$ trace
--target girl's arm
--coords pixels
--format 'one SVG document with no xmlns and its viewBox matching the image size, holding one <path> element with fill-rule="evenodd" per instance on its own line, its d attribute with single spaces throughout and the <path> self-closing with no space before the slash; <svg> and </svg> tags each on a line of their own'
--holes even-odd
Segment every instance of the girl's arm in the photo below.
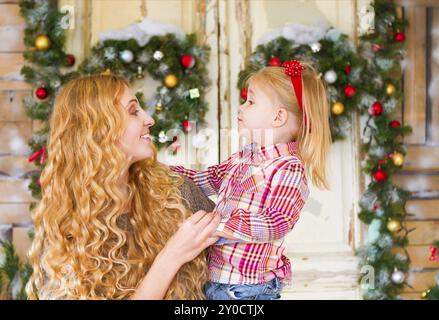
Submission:
<svg viewBox="0 0 439 320">
<path fill-rule="evenodd" d="M 279 169 L 273 176 L 271 183 L 270 192 L 267 197 L 263 210 L 259 212 L 252 212 L 239 208 L 235 208 L 232 212 L 228 220 L 222 222 L 218 228 L 215 234 L 229 239 L 239 239 L 248 242 L 267 242 L 283 238 L 286 234 L 292 230 L 299 217 L 300 212 L 304 205 L 309 192 L 306 182 L 304 168 L 302 164 L 290 164 L 285 168 Z"/>
<path fill-rule="evenodd" d="M 182 166 L 170 166 L 170 169 L 175 172 L 183 175 L 187 177 L 193 181 L 201 188 L 203 192 L 206 196 L 215 195 L 217 194 L 224 178 L 233 159 L 235 155 L 233 155 L 225 161 L 217 165 L 210 166 L 205 170 L 197 171 L 199 170 L 188 169 Z"/>
<path fill-rule="evenodd" d="M 220 215 L 203 211 L 199 211 L 189 218 L 185 220 L 176 233 L 168 241 L 162 251 L 158 254 L 148 272 L 140 283 L 135 292 L 130 298 L 134 300 L 150 300 L 163 299 L 173 279 L 181 266 L 197 257 L 203 250 L 217 241 L 218 237 L 212 236 L 220 221 Z"/>
</svg>

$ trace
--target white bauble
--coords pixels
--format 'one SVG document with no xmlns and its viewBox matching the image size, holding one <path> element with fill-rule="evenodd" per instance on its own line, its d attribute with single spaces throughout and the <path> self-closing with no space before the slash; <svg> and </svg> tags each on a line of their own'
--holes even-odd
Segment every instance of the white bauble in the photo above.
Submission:
<svg viewBox="0 0 439 320">
<path fill-rule="evenodd" d="M 134 55 L 132 51 L 128 50 L 124 50 L 120 53 L 120 57 L 123 62 L 128 63 L 132 62 L 134 58 Z"/>
<path fill-rule="evenodd" d="M 394 272 L 393 271 L 391 278 L 392 282 L 396 284 L 402 284 L 404 282 L 405 276 L 403 272 L 398 270 Z"/>
<path fill-rule="evenodd" d="M 324 78 L 326 82 L 330 84 L 334 83 L 337 79 L 337 75 L 335 71 L 333 70 L 329 70 L 324 74 Z"/>
</svg>

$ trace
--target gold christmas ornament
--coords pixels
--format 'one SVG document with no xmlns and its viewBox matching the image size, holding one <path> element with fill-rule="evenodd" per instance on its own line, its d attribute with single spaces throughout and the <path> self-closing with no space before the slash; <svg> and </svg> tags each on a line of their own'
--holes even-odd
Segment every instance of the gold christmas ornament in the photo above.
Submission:
<svg viewBox="0 0 439 320">
<path fill-rule="evenodd" d="M 403 165 L 404 163 L 404 155 L 403 155 L 400 153 L 394 153 L 392 159 L 393 162 L 395 166 L 399 166 L 398 167 Z"/>
<path fill-rule="evenodd" d="M 44 51 L 50 48 L 50 39 L 45 35 L 39 35 L 35 40 L 35 48 L 39 51 Z"/>
<path fill-rule="evenodd" d="M 422 299 L 426 299 L 428 294 L 430 290 L 427 290 L 421 293 L 421 297 Z"/>
<path fill-rule="evenodd" d="M 387 228 L 390 232 L 394 233 L 400 230 L 401 228 L 401 223 L 397 220 L 391 219 L 387 224 Z"/>
<path fill-rule="evenodd" d="M 164 84 L 169 88 L 174 88 L 178 83 L 178 78 L 173 74 L 168 74 L 164 79 Z"/>
<path fill-rule="evenodd" d="M 162 110 L 162 105 L 160 101 L 156 104 L 155 110 L 158 112 L 161 112 Z"/>
<path fill-rule="evenodd" d="M 333 104 L 331 110 L 334 115 L 341 115 L 344 111 L 344 107 L 343 103 L 339 102 L 337 102 Z"/>
<path fill-rule="evenodd" d="M 388 84 L 386 88 L 386 93 L 390 96 L 394 94 L 396 90 L 395 86 L 392 84 Z"/>
</svg>

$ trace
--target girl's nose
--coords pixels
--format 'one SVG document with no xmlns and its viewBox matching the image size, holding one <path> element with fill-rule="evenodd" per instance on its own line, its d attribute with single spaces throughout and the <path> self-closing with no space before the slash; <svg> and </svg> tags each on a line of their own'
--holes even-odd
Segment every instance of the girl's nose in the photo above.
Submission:
<svg viewBox="0 0 439 320">
<path fill-rule="evenodd" d="M 154 125 L 155 124 L 155 120 L 148 114 L 147 113 L 147 117 L 145 121 L 145 125 L 148 127 L 150 127 Z"/>
</svg>

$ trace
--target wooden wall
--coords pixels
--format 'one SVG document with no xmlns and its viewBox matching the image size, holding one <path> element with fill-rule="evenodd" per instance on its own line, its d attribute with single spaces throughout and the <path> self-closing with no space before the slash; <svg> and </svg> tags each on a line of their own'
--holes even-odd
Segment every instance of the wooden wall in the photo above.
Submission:
<svg viewBox="0 0 439 320">
<path fill-rule="evenodd" d="M 27 143 L 38 124 L 33 122 L 28 118 L 22 105 L 22 99 L 30 94 L 30 88 L 24 81 L 20 80 L 20 70 L 23 64 L 22 53 L 24 49 L 23 38 L 24 22 L 19 13 L 19 7 L 16 1 L 8 1 L 0 0 L 0 215 L 1 235 L 11 235 L 21 257 L 24 258 L 30 242 L 25 225 L 30 220 L 29 205 L 33 200 L 28 189 L 27 173 L 35 168 L 27 161 L 28 150 Z"/>
</svg>

